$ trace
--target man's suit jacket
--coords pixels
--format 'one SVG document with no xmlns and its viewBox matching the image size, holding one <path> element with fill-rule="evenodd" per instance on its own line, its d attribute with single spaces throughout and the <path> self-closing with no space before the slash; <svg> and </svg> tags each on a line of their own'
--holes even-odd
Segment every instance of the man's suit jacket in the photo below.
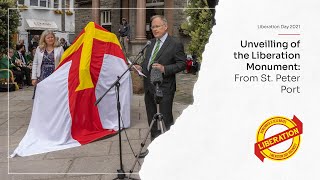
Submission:
<svg viewBox="0 0 320 180">
<path fill-rule="evenodd" d="M 163 94 L 168 94 L 176 92 L 176 79 L 175 74 L 179 72 L 184 70 L 186 66 L 185 59 L 186 61 L 186 56 L 184 52 L 184 48 L 183 45 L 172 37 L 168 35 L 165 41 L 158 52 L 155 58 L 154 62 L 164 65 L 165 71 L 162 75 L 163 75 L 163 81 L 160 87 L 161 91 L 162 89 Z M 151 56 L 151 54 L 156 42 L 156 39 L 152 39 L 151 44 L 146 50 L 145 58 L 141 65 L 143 73 L 148 77 L 144 79 L 144 83 L 145 91 L 149 91 L 154 94 L 154 86 L 150 80 L 150 74 L 151 66 L 149 71 L 147 67 Z"/>
<path fill-rule="evenodd" d="M 11 59 L 11 60 L 13 64 L 16 64 L 15 60 L 16 61 L 18 59 L 22 60 L 18 52 L 16 51 L 13 55 Z M 28 64 L 28 61 L 25 55 L 22 54 L 23 58 L 25 59 L 25 63 Z"/>
</svg>

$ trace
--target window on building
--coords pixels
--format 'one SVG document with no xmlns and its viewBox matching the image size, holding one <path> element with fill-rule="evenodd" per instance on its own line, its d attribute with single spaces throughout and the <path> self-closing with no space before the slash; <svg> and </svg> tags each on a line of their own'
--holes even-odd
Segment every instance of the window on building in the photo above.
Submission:
<svg viewBox="0 0 320 180">
<path fill-rule="evenodd" d="M 54 8 L 59 8 L 59 0 L 54 0 Z"/>
<path fill-rule="evenodd" d="M 145 2 L 150 3 L 155 3 L 164 2 L 164 0 L 148 0 Z"/>
<path fill-rule="evenodd" d="M 47 1 L 45 0 L 40 0 L 40 6 L 43 7 L 47 7 Z"/>
<path fill-rule="evenodd" d="M 70 0 L 65 0 L 65 8 L 70 9 Z"/>
<path fill-rule="evenodd" d="M 18 0 L 18 4 L 20 5 L 24 5 L 24 0 Z"/>
<path fill-rule="evenodd" d="M 105 11 L 102 11 L 101 14 L 101 24 L 104 25 L 111 25 L 112 24 L 111 19 L 111 11 L 109 10 Z"/>
<path fill-rule="evenodd" d="M 30 6 L 38 6 L 38 0 L 30 0 Z"/>
<path fill-rule="evenodd" d="M 30 6 L 34 6 L 45 7 L 49 8 L 50 6 L 50 0 L 30 0 Z"/>
<path fill-rule="evenodd" d="M 100 22 L 101 20 L 101 26 L 109 31 L 112 31 L 111 25 L 112 27 L 111 16 L 111 11 L 109 10 L 106 11 L 102 11 L 101 13 L 101 17 Z"/>
<path fill-rule="evenodd" d="M 147 0 L 146 3 L 146 7 L 150 8 L 155 7 L 164 6 L 164 0 Z"/>
</svg>

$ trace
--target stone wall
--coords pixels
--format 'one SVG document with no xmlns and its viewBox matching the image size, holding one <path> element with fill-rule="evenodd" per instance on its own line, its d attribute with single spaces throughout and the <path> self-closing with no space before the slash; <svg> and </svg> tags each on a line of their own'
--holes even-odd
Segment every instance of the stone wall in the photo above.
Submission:
<svg viewBox="0 0 320 180">
<path fill-rule="evenodd" d="M 111 28 L 111 32 L 112 32 L 119 36 L 118 30 L 120 26 L 121 10 L 119 9 L 110 9 L 113 8 L 120 8 L 120 0 L 100 0 L 100 4 L 101 10 L 111 10 L 111 19 L 112 23 Z M 76 37 L 83 28 L 84 28 L 87 23 L 92 20 L 92 13 L 91 9 L 75 9 L 75 31 Z M 190 38 L 182 35 L 179 33 L 179 29 L 182 22 L 186 21 L 186 17 L 182 9 L 174 9 L 173 36 L 178 37 L 181 41 L 186 47 L 186 43 L 190 41 Z M 131 29 L 131 41 L 134 40 L 136 28 L 135 29 L 136 19 L 136 9 L 129 9 L 129 17 L 128 21 Z M 187 0 L 174 0 L 174 8 L 183 8 L 187 6 Z M 79 7 L 80 8 L 91 8 L 91 1 L 87 1 L 87 3 L 75 4 L 75 8 Z M 129 0 L 129 8 L 136 8 L 136 0 Z M 140 49 L 140 46 L 144 46 L 145 42 L 135 48 L 131 47 L 128 51 L 136 51 Z M 137 52 L 132 52 L 133 55 Z"/>
<path fill-rule="evenodd" d="M 89 2 L 84 4 L 78 5 L 80 4 L 75 4 L 75 36 L 77 37 L 81 31 L 87 24 L 88 22 L 92 21 L 92 10 L 90 9 L 77 9 L 80 8 L 91 8 L 91 2 Z"/>
<path fill-rule="evenodd" d="M 111 10 L 111 21 L 112 23 L 111 28 L 111 32 L 115 33 L 118 37 L 119 36 L 118 29 L 119 31 L 120 23 L 120 14 L 121 10 L 119 9 L 111 9 L 114 8 L 120 8 L 120 1 L 118 0 L 101 0 L 100 3 L 101 11 L 106 10 Z"/>
<path fill-rule="evenodd" d="M 88 22 L 92 21 L 92 10 L 90 9 L 92 6 L 91 2 L 87 2 L 89 3 L 85 3 L 77 4 L 76 3 L 75 8 L 89 8 L 87 9 L 75 9 L 75 31 L 76 35 L 78 35 Z M 119 8 L 120 6 L 120 1 L 116 0 L 101 0 L 100 3 L 100 7 L 101 7 L 100 11 L 107 10 L 111 10 L 111 22 L 112 20 L 111 31 L 114 33 L 118 35 L 118 30 L 120 26 L 120 9 L 111 9 L 114 8 Z"/>
</svg>

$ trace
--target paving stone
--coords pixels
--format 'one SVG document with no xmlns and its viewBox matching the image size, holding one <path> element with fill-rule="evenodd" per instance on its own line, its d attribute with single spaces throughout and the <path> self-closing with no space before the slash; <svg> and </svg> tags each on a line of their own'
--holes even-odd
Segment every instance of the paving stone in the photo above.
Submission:
<svg viewBox="0 0 320 180">
<path fill-rule="evenodd" d="M 55 159 L 53 160 L 43 160 L 23 161 L 10 161 L 9 166 L 9 172 L 12 173 L 66 173 L 68 170 L 72 162 L 72 159 Z"/>
<path fill-rule="evenodd" d="M 26 118 L 30 119 L 31 117 L 31 112 L 33 111 L 19 111 L 15 112 L 9 112 L 9 117 L 10 119 L 15 118 Z"/>
<path fill-rule="evenodd" d="M 8 156 L 7 151 L 3 152 L 0 152 L 0 163 L 7 163 L 8 161 Z"/>
<path fill-rule="evenodd" d="M 9 101 L 9 112 L 8 109 L 8 103 L 4 103 L 0 108 L 0 180 L 13 179 L 11 180 L 38 179 L 56 179 L 73 180 L 77 179 L 90 180 L 106 180 L 116 178 L 116 171 L 119 167 L 119 143 L 118 145 L 119 136 L 117 135 L 99 140 L 86 145 L 59 151 L 24 157 L 18 157 L 7 159 L 8 153 L 8 145 L 7 126 L 10 125 L 9 148 L 10 154 L 16 148 L 26 132 L 30 121 L 33 104 L 31 97 L 33 92 L 33 87 L 29 87 L 18 91 L 7 93 L 0 93 L 0 101 L 5 102 Z M 147 118 L 144 101 L 144 95 L 134 95 L 132 99 L 131 110 L 131 126 L 127 131 L 129 139 L 135 153 L 140 150 L 141 144 L 148 130 Z M 174 101 L 173 112 L 175 118 L 180 115 L 183 111 L 193 100 L 192 92 L 194 83 L 198 76 L 179 73 L 177 76 L 177 90 Z M 123 162 L 125 171 L 128 173 L 135 159 L 128 144 L 124 132 L 122 132 L 122 138 Z M 14 170 L 24 173 L 29 172 L 47 172 L 51 174 L 13 174 L 7 175 L 7 163 L 9 159 L 11 172 Z M 150 143 L 150 134 L 143 150 L 147 148 Z M 134 171 L 137 172 L 140 167 L 137 163 Z M 85 173 L 101 173 L 100 175 L 94 174 L 82 174 Z M 132 177 L 139 178 L 137 174 Z M 62 173 L 60 174 L 52 174 L 53 173 Z M 144 163 L 142 158 L 141 163 Z"/>
<path fill-rule="evenodd" d="M 28 124 L 26 125 L 20 126 L 10 126 L 9 133 L 10 131 L 10 136 L 24 137 L 23 136 L 25 135 L 29 125 Z M 15 127 L 18 129 L 15 131 L 14 132 L 15 128 L 14 130 Z"/>
<path fill-rule="evenodd" d="M 120 161 L 119 156 L 103 156 L 99 157 L 87 157 L 75 158 L 74 162 L 68 172 L 69 173 L 104 173 L 117 173 L 117 169 L 120 169 L 120 164 L 119 166 Z M 129 171 L 132 166 L 134 162 L 135 158 L 133 155 L 123 155 L 122 157 L 123 163 L 123 167 L 126 172 L 130 172 Z M 69 174 L 66 176 L 79 176 L 82 174 Z M 134 172 L 138 171 L 140 167 L 136 165 Z M 116 177 L 116 174 L 114 174 L 113 178 L 114 177 Z"/>
<path fill-rule="evenodd" d="M 2 100 L 1 102 L 5 102 L 6 103 L 1 103 L 0 110 L 0 112 L 8 112 L 8 103 L 7 105 L 6 101 Z"/>
<path fill-rule="evenodd" d="M 100 180 L 101 176 L 102 175 L 89 175 L 89 176 L 73 177 L 67 177 L 59 178 L 49 179 L 52 180 Z"/>
<path fill-rule="evenodd" d="M 9 108 L 9 112 L 12 113 L 14 113 L 18 111 L 24 111 L 33 106 L 29 104 L 29 105 L 21 103 L 17 103 L 19 104 L 10 104 Z"/>
<path fill-rule="evenodd" d="M 130 116 L 131 120 L 131 124 L 134 124 L 137 120 L 138 122 L 140 118 L 140 114 L 138 113 L 131 113 L 131 118 Z"/>
<path fill-rule="evenodd" d="M 12 108 L 14 109 L 14 107 L 21 104 L 29 106 L 32 106 L 33 105 L 33 101 L 27 100 L 11 100 L 10 99 L 9 104 L 10 109 L 9 110 Z"/>
<path fill-rule="evenodd" d="M 32 91 L 26 91 L 21 94 L 23 95 L 19 95 L 12 98 L 10 98 L 10 102 L 15 101 L 26 101 L 32 100 L 33 92 L 34 91 L 30 92 Z M 31 102 L 33 101 L 29 101 Z"/>
<path fill-rule="evenodd" d="M 26 161 L 30 161 L 43 160 L 47 154 L 45 153 L 41 154 L 40 154 L 29 156 L 24 157 L 16 156 L 14 157 L 9 159 L 10 162 L 17 162 L 24 163 Z M 10 153 L 14 151 L 13 150 L 11 151 L 10 152 Z"/>
<path fill-rule="evenodd" d="M 10 136 L 9 139 L 9 149 L 10 153 L 13 152 L 20 142 L 24 136 Z"/>
<path fill-rule="evenodd" d="M 177 111 L 173 111 L 173 116 L 174 120 L 178 118 L 181 114 L 181 112 Z"/>
<path fill-rule="evenodd" d="M 7 92 L 1 92 L 0 94 L 0 98 L 5 97 L 7 97 L 9 93 Z"/>
<path fill-rule="evenodd" d="M 142 113 L 140 110 L 140 120 L 147 121 L 147 114 L 145 110 L 142 110 Z"/>
<path fill-rule="evenodd" d="M 0 164 L 0 179 L 3 180 L 9 180 L 10 178 L 8 174 L 8 166 L 7 162 L 3 162 L 1 163 Z"/>
<path fill-rule="evenodd" d="M 1 117 L 0 120 L 0 125 L 1 125 L 6 122 L 8 121 L 8 113 L 1 113 L 5 115 L 1 116 L 0 117 Z"/>
<path fill-rule="evenodd" d="M 140 128 L 138 129 L 143 128 L 148 128 L 148 125 L 147 120 L 135 120 L 135 121 L 131 123 L 131 128 Z"/>
<path fill-rule="evenodd" d="M 148 132 L 148 129 L 140 129 L 140 139 L 143 140 Z M 149 132 L 148 139 L 150 139 L 151 134 Z"/>
<path fill-rule="evenodd" d="M 109 174 L 107 175 L 102 175 L 101 180 L 112 180 L 116 177 L 118 176 L 115 174 Z M 129 177 L 131 178 L 140 179 L 139 175 L 137 174 L 139 173 L 131 173 L 133 174 Z M 126 174 L 127 178 L 129 175 L 130 174 Z"/>
<path fill-rule="evenodd" d="M 134 128 L 128 128 L 130 129 L 126 129 L 125 131 L 122 131 L 122 137 L 123 135 L 124 139 L 127 139 L 126 134 L 127 134 L 129 140 L 139 139 L 140 135 L 139 137 L 139 133 L 140 129 Z"/>
<path fill-rule="evenodd" d="M 142 139 L 140 140 L 130 140 L 130 143 L 134 152 L 137 153 L 139 150 L 141 146 Z M 119 145 L 118 141 L 114 141 L 112 144 L 111 149 L 109 155 L 118 155 L 119 153 Z M 132 151 L 129 145 L 128 141 L 122 141 L 122 153 L 125 154 L 132 154 Z M 147 147 L 149 143 L 148 141 L 147 141 L 145 146 Z"/>
<path fill-rule="evenodd" d="M 142 98 L 143 100 L 142 96 L 137 95 L 133 95 L 135 96 L 132 96 L 131 103 L 131 107 L 139 107 L 140 106 L 140 102 Z"/>
<path fill-rule="evenodd" d="M 98 141 L 77 147 L 72 148 L 58 151 L 53 152 L 49 152 L 45 158 L 46 159 L 59 159 L 64 158 L 79 157 L 98 156 L 104 156 L 108 155 L 109 152 L 111 147 L 112 142 L 107 142 Z"/>
<path fill-rule="evenodd" d="M 21 126 L 28 125 L 30 122 L 30 118 L 26 117 L 21 118 L 15 117 L 16 118 L 11 118 L 8 120 L 10 128 L 12 126 Z"/>
<path fill-rule="evenodd" d="M 8 147 L 7 149 L 8 143 L 8 136 L 0 136 L 0 152 L 7 152 L 7 151 Z"/>
<path fill-rule="evenodd" d="M 19 130 L 22 126 L 12 126 L 8 127 L 8 123 L 6 122 L 7 123 L 3 123 L 0 127 L 0 136 L 4 136 L 8 135 L 8 129 L 10 134 L 11 135 L 15 133 L 15 132 Z"/>
<path fill-rule="evenodd" d="M 134 113 L 138 113 L 136 114 L 142 113 L 146 113 L 146 108 L 143 106 L 137 106 L 131 109 L 133 110 L 130 112 Z"/>
<path fill-rule="evenodd" d="M 66 175 L 62 174 L 30 174 L 23 173 L 19 174 L 12 174 L 8 175 L 8 180 L 45 180 L 49 179 L 51 180 L 53 178 L 62 178 Z"/>
<path fill-rule="evenodd" d="M 178 111 L 182 113 L 182 111 L 186 109 L 189 105 L 182 104 L 180 103 L 175 102 L 173 103 L 174 109 L 174 111 Z"/>
</svg>

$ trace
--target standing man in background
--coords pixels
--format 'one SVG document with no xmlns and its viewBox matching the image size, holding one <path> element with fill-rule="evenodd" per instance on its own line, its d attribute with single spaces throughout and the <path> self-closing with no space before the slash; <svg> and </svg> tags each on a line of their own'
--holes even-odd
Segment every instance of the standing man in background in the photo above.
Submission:
<svg viewBox="0 0 320 180">
<path fill-rule="evenodd" d="M 130 38 L 130 27 L 126 19 L 124 18 L 122 18 L 122 20 L 119 31 L 120 35 L 120 43 L 123 49 L 126 54 L 128 53 L 128 46 Z"/>
<path fill-rule="evenodd" d="M 144 79 L 145 99 L 145 103 L 149 126 L 157 110 L 155 99 L 155 87 L 152 83 L 150 79 L 151 73 L 150 75 L 151 69 L 156 69 L 160 71 L 163 78 L 163 80 L 159 87 L 163 93 L 163 97 L 159 104 L 160 108 L 160 113 L 163 114 L 163 119 L 167 130 L 169 130 L 171 125 L 173 125 L 173 118 L 172 109 L 174 96 L 176 89 L 176 73 L 183 71 L 186 67 L 186 62 L 185 64 L 186 56 L 184 50 L 183 44 L 179 42 L 168 34 L 167 30 L 168 30 L 167 20 L 164 16 L 160 15 L 156 15 L 151 18 L 151 26 L 152 32 L 155 38 L 151 40 L 151 45 L 147 47 L 145 54 L 145 58 L 141 65 L 135 65 L 137 69 L 141 70 L 148 77 Z M 154 139 L 162 133 L 157 129 L 157 123 L 155 123 L 151 130 L 151 140 Z M 141 153 L 141 158 L 147 155 L 148 151 Z"/>
</svg>

